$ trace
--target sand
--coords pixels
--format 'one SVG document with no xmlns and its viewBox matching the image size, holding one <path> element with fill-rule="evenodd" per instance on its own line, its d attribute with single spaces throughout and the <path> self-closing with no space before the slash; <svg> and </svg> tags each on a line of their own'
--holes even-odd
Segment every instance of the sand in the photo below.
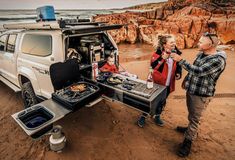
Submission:
<svg viewBox="0 0 235 160">
<path fill-rule="evenodd" d="M 56 153 L 49 150 L 48 141 L 49 136 L 45 136 L 41 139 L 36 141 L 27 136 L 24 132 L 14 121 L 10 115 L 23 109 L 23 104 L 20 95 L 15 93 L 0 81 L 0 160 L 7 160 L 70 160 L 74 159 L 79 160 L 91 160 L 95 159 L 120 160 L 129 159 L 134 160 L 181 159 L 175 154 L 179 143 L 183 140 L 183 135 L 174 131 L 177 125 L 187 125 L 187 113 L 184 95 L 186 94 L 180 87 L 181 79 L 176 85 L 176 90 L 169 98 L 163 116 L 165 123 L 165 127 L 159 127 L 154 124 L 152 119 L 148 119 L 145 128 L 140 128 L 136 126 L 135 122 L 140 113 L 137 111 L 120 104 L 107 102 L 102 102 L 91 108 L 83 108 L 77 112 L 69 115 L 56 123 L 63 126 L 63 130 L 66 134 L 67 142 L 66 146 L 62 153 Z M 235 88 L 233 78 L 235 74 L 235 54 L 230 51 L 227 51 L 228 56 L 227 67 L 221 78 L 218 82 L 217 89 L 218 96 L 215 97 L 208 107 L 203 117 L 202 123 L 199 129 L 199 136 L 193 145 L 192 154 L 186 159 L 207 160 L 231 160 L 235 158 Z M 152 47 L 144 46 L 145 53 L 140 55 L 138 52 L 142 52 L 143 48 L 135 45 L 131 47 L 124 45 L 120 45 L 120 52 L 130 53 L 128 54 L 120 54 L 122 65 L 131 72 L 136 74 L 142 79 L 146 78 L 149 62 L 150 54 L 145 54 L 151 50 Z M 190 61 L 194 60 L 196 49 L 190 50 L 183 50 L 184 57 Z M 136 48 L 136 56 L 132 56 L 130 50 Z"/>
</svg>

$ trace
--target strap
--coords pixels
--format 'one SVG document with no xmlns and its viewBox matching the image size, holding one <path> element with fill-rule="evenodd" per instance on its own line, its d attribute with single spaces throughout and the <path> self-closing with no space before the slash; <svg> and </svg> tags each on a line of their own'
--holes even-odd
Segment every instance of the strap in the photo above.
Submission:
<svg viewBox="0 0 235 160">
<path fill-rule="evenodd" d="M 157 71 L 159 69 L 162 64 L 163 64 L 165 60 L 163 59 L 162 59 L 155 68 Z"/>
<path fill-rule="evenodd" d="M 164 61 L 165 60 L 161 58 L 163 57 L 159 56 L 155 61 L 151 63 L 151 67 L 154 69 L 157 68 L 155 69 L 159 69 L 159 68 Z"/>
</svg>

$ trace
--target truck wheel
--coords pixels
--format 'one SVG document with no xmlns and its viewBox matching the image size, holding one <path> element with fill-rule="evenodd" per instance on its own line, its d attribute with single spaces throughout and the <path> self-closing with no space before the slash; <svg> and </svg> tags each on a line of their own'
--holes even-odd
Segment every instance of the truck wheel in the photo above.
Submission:
<svg viewBox="0 0 235 160">
<path fill-rule="evenodd" d="M 34 92 L 33 88 L 31 84 L 31 82 L 27 82 L 23 84 L 22 87 L 22 96 L 25 108 L 31 107 L 32 106 L 38 103 L 36 97 L 35 93 Z"/>
</svg>

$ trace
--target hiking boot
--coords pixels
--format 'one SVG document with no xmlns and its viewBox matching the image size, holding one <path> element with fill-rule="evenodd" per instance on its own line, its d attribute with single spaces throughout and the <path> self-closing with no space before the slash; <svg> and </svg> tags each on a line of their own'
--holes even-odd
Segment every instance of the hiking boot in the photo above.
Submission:
<svg viewBox="0 0 235 160">
<path fill-rule="evenodd" d="M 177 156 L 183 157 L 187 157 L 189 154 L 191 149 L 192 141 L 186 138 L 185 138 L 179 149 L 177 154 L 179 155 Z"/>
<path fill-rule="evenodd" d="M 164 122 L 161 120 L 160 115 L 157 115 L 154 117 L 154 121 L 156 125 L 160 126 L 164 126 Z"/>
<path fill-rule="evenodd" d="M 177 126 L 176 131 L 180 133 L 185 133 L 187 131 L 188 127 Z"/>
<path fill-rule="evenodd" d="M 138 126 L 142 128 L 143 128 L 145 124 L 145 119 L 147 119 L 143 116 L 142 116 L 138 119 L 137 124 Z"/>
</svg>

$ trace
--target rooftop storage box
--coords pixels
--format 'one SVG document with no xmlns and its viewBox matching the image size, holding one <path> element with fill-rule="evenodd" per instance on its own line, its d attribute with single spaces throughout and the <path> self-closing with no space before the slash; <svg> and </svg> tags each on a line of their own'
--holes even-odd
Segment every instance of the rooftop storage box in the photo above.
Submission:
<svg viewBox="0 0 235 160">
<path fill-rule="evenodd" d="M 52 21 L 56 20 L 55 17 L 54 7 L 52 6 L 42 6 L 44 7 L 39 7 L 36 9 L 37 15 L 37 20 L 35 21 L 42 21 L 40 20 L 45 21 Z"/>
</svg>

